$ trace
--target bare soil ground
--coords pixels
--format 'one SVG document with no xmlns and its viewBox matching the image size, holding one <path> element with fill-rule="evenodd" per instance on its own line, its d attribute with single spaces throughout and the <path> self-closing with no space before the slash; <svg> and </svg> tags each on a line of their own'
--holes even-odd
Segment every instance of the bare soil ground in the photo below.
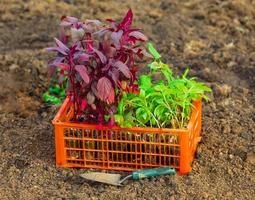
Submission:
<svg viewBox="0 0 255 200">
<path fill-rule="evenodd" d="M 104 0 L 46 0 L 42 1 L 30 0 L 0 0 L 0 159 L 0 200 L 14 200 L 53 199 L 71 200 L 80 199 L 117 199 L 197 199 L 246 199 L 250 200 L 255 198 L 255 84 L 255 0 L 249 0 L 184 0 L 159 1 L 149 0 L 112 1 Z M 65 169 L 56 168 L 54 163 L 55 155 L 53 128 L 50 122 L 58 108 L 45 105 L 41 99 L 42 92 L 46 90 L 49 83 L 47 76 L 47 60 L 49 56 L 42 49 L 53 44 L 53 38 L 57 33 L 57 26 L 62 15 L 73 15 L 83 19 L 92 18 L 103 20 L 110 17 L 119 19 L 131 7 L 135 14 L 135 22 L 137 26 L 141 26 L 150 38 L 163 53 L 164 60 L 173 65 L 176 72 L 181 74 L 187 66 L 191 68 L 191 74 L 197 77 L 212 87 L 211 102 L 204 105 L 203 114 L 203 138 L 198 150 L 197 157 L 193 164 L 193 172 L 186 176 L 163 177 L 139 181 L 129 181 L 125 187 L 118 188 L 85 181 L 77 175 L 85 170 Z"/>
</svg>

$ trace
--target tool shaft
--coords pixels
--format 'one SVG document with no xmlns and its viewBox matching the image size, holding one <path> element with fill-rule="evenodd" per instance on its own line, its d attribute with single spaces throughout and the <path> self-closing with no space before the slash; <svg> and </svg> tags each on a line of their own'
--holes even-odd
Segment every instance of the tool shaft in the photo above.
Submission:
<svg viewBox="0 0 255 200">
<path fill-rule="evenodd" d="M 128 179 L 132 178 L 132 174 L 129 175 L 120 180 L 118 183 L 121 184 Z"/>
</svg>

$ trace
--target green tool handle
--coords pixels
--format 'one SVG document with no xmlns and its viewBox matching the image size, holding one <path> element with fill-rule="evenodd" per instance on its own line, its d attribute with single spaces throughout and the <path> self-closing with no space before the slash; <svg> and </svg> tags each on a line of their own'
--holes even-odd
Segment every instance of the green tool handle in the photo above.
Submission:
<svg viewBox="0 0 255 200">
<path fill-rule="evenodd" d="M 143 170 L 139 170 L 132 173 L 132 179 L 135 180 L 139 180 L 145 178 L 153 177 L 163 175 L 175 175 L 176 173 L 175 169 L 168 167 L 160 167 L 162 168 L 147 169 Z"/>
</svg>

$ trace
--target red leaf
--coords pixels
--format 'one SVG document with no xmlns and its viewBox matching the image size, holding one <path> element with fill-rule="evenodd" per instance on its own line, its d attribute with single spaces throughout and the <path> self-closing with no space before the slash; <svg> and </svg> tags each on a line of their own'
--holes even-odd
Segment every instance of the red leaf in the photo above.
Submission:
<svg viewBox="0 0 255 200">
<path fill-rule="evenodd" d="M 73 24 L 73 23 L 77 23 L 78 21 L 78 19 L 74 17 L 68 16 L 62 16 L 61 19 L 61 21 L 65 21 L 69 22 Z"/>
<path fill-rule="evenodd" d="M 85 32 L 83 28 L 78 28 L 80 29 L 75 28 L 71 28 L 71 37 L 73 42 L 75 42 L 81 40 L 83 37 Z"/>
<path fill-rule="evenodd" d="M 71 22 L 65 21 L 61 21 L 60 24 L 60 26 L 65 26 L 63 27 L 71 26 L 73 24 Z"/>
<path fill-rule="evenodd" d="M 131 78 L 131 73 L 128 67 L 127 66 L 127 65 L 120 61 L 118 61 L 114 63 L 113 66 L 115 67 L 121 72 L 128 78 Z"/>
<path fill-rule="evenodd" d="M 97 20 L 88 20 L 90 19 L 86 20 L 86 23 L 89 23 L 87 24 L 91 23 L 96 25 L 99 26 L 102 24 L 101 21 Z"/>
<path fill-rule="evenodd" d="M 63 21 L 61 20 L 65 20 L 66 16 L 67 15 L 62 15 L 64 16 L 61 16 L 60 20 Z"/>
<path fill-rule="evenodd" d="M 145 56 L 149 58 L 153 58 L 154 57 L 150 54 L 144 49 L 142 49 L 141 53 Z"/>
<path fill-rule="evenodd" d="M 113 81 L 114 81 L 115 85 L 120 85 L 119 76 L 119 71 L 117 69 L 113 68 L 112 71 L 109 71 L 109 77 L 110 75 Z"/>
<path fill-rule="evenodd" d="M 112 39 L 114 44 L 116 48 L 116 49 L 120 49 L 120 40 L 123 34 L 123 32 L 124 31 L 120 30 L 117 32 L 113 32 L 111 35 L 111 39 Z"/>
<path fill-rule="evenodd" d="M 69 52 L 69 48 L 59 40 L 56 38 L 54 38 L 57 45 L 60 49 L 67 53 Z"/>
<path fill-rule="evenodd" d="M 58 47 L 48 47 L 50 48 L 46 48 L 46 52 L 47 50 L 49 52 L 56 51 L 64 55 L 69 55 L 67 53 L 60 48 Z"/>
<path fill-rule="evenodd" d="M 95 96 L 99 98 L 100 98 L 100 97 L 97 90 L 97 85 L 94 81 L 91 86 L 91 89 Z"/>
<path fill-rule="evenodd" d="M 90 56 L 87 54 L 83 53 L 79 55 L 78 60 L 80 62 L 88 61 Z"/>
<path fill-rule="evenodd" d="M 87 97 L 87 102 L 90 106 L 91 105 L 94 103 L 95 99 L 95 97 L 92 92 L 88 92 Z"/>
<path fill-rule="evenodd" d="M 61 73 L 58 78 L 58 83 L 61 84 L 62 84 L 65 78 L 65 75 Z"/>
<path fill-rule="evenodd" d="M 59 40 L 63 42 L 65 44 L 69 43 L 68 42 L 68 35 L 66 35 L 65 30 L 66 29 L 62 26 L 61 25 L 59 32 Z"/>
<path fill-rule="evenodd" d="M 68 64 L 62 63 L 56 63 L 55 65 L 61 69 L 65 71 L 69 71 L 70 70 L 70 66 Z"/>
<path fill-rule="evenodd" d="M 114 126 L 115 122 L 114 116 L 112 111 L 111 113 L 110 111 L 109 116 L 110 114 L 110 119 L 108 125 L 110 128 Z"/>
<path fill-rule="evenodd" d="M 63 57 L 56 57 L 56 58 L 48 64 L 53 65 L 55 65 L 62 62 L 65 58 Z"/>
<path fill-rule="evenodd" d="M 84 111 L 87 105 L 86 101 L 83 99 L 81 101 L 81 110 Z"/>
<path fill-rule="evenodd" d="M 112 86 L 111 82 L 108 78 L 104 77 L 100 78 L 97 84 L 97 89 L 99 97 L 102 101 L 105 101 L 109 103 L 115 102 L 114 101 L 115 94 L 114 96 L 114 90 Z"/>
<path fill-rule="evenodd" d="M 109 19 L 106 19 L 106 21 L 111 22 L 115 22 L 115 20 L 111 19 L 107 18 Z"/>
<path fill-rule="evenodd" d="M 78 19 L 74 17 L 67 16 L 63 16 L 61 17 L 61 21 L 60 25 L 64 27 L 68 26 L 72 26 L 70 25 L 74 24 L 78 22 Z"/>
<path fill-rule="evenodd" d="M 103 64 L 105 64 L 107 61 L 107 59 L 105 55 L 100 51 L 94 48 L 93 49 L 94 51 L 97 55 Z"/>
<path fill-rule="evenodd" d="M 90 80 L 89 76 L 88 75 L 87 68 L 83 65 L 76 65 L 75 67 L 76 71 L 78 71 L 81 77 L 84 81 L 84 82 L 88 84 Z"/>
<path fill-rule="evenodd" d="M 122 21 L 118 26 L 118 29 L 122 29 L 127 30 L 129 29 L 132 23 L 133 18 L 133 14 L 131 9 L 129 9 L 127 13 L 126 14 L 126 15 Z"/>
<path fill-rule="evenodd" d="M 113 89 L 111 89 L 109 95 L 107 99 L 107 101 L 109 104 L 113 103 L 115 98 L 115 94 Z"/>
<path fill-rule="evenodd" d="M 109 32 L 110 28 L 104 28 L 98 31 L 93 33 L 93 35 L 97 35 L 101 37 L 102 36 L 106 33 Z"/>
<path fill-rule="evenodd" d="M 55 73 L 56 69 L 56 64 L 60 63 L 66 58 L 62 57 L 56 57 L 54 60 L 50 61 L 48 65 L 49 65 L 49 76 L 51 76 Z"/>
<path fill-rule="evenodd" d="M 78 22 L 78 18 L 70 16 L 66 16 L 66 20 L 70 22 L 74 23 Z"/>
<path fill-rule="evenodd" d="M 92 52 L 93 50 L 93 42 L 91 33 L 86 33 L 86 47 L 88 52 Z"/>
<path fill-rule="evenodd" d="M 111 58 L 114 57 L 114 56 L 116 52 L 116 48 L 112 46 L 111 46 L 110 42 L 106 41 L 104 41 L 103 44 L 103 51 L 104 51 L 106 56 L 110 58 Z M 109 58 L 109 63 L 110 61 L 110 60 Z"/>
<path fill-rule="evenodd" d="M 139 31 L 133 31 L 129 33 L 129 36 L 135 37 L 136 39 L 144 41 L 147 41 L 148 39 L 144 34 Z"/>
</svg>

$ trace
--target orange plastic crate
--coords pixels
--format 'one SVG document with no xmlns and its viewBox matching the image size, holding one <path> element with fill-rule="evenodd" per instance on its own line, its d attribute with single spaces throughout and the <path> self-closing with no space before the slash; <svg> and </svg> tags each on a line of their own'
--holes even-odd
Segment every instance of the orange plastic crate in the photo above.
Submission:
<svg viewBox="0 0 255 200">
<path fill-rule="evenodd" d="M 109 170 L 119 170 L 130 171 L 145 168 L 150 168 L 162 166 L 169 166 L 174 168 L 179 171 L 179 174 L 185 174 L 191 171 L 191 164 L 193 160 L 197 145 L 200 140 L 201 124 L 201 115 L 202 105 L 201 101 L 194 102 L 194 106 L 187 129 L 170 129 L 148 128 L 126 128 L 114 127 L 110 128 L 106 126 L 100 127 L 95 125 L 80 123 L 73 123 L 69 121 L 73 116 L 73 106 L 68 96 L 58 112 L 53 121 L 55 128 L 56 162 L 57 166 L 65 167 L 91 168 Z"/>
</svg>

